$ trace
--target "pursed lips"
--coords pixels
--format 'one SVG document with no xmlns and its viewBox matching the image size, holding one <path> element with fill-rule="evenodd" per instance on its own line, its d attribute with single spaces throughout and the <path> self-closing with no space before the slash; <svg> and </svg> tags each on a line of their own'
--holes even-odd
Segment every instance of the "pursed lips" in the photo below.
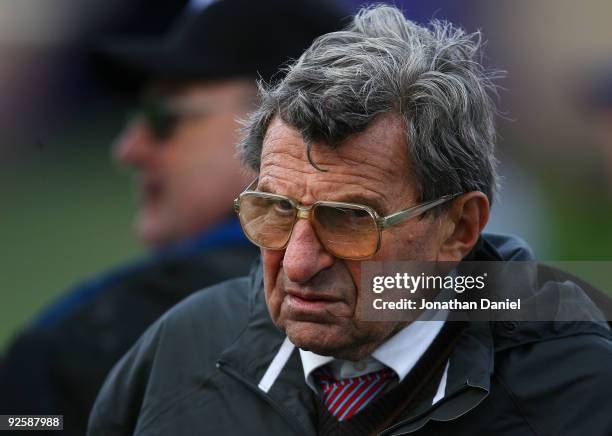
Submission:
<svg viewBox="0 0 612 436">
<path fill-rule="evenodd" d="M 342 301 L 342 299 L 331 295 L 318 292 L 294 290 L 287 290 L 285 300 L 290 309 L 297 312 L 314 314 L 323 312 L 326 313 L 329 306 Z"/>
<path fill-rule="evenodd" d="M 138 183 L 140 190 L 141 200 L 146 203 L 155 202 L 161 198 L 162 190 L 162 185 L 161 181 L 157 178 L 151 177 L 146 177 L 142 176 L 144 177 L 139 178 Z"/>
<path fill-rule="evenodd" d="M 340 298 L 322 293 L 321 292 L 311 291 L 287 290 L 285 292 L 290 295 L 294 297 L 309 301 L 322 301 L 333 302 L 341 300 Z"/>
</svg>

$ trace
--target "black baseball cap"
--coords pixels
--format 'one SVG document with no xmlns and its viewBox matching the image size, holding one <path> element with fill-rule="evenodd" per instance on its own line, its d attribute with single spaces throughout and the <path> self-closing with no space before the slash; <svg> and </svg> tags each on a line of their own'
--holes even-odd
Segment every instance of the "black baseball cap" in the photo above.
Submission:
<svg viewBox="0 0 612 436">
<path fill-rule="evenodd" d="M 268 82 L 275 79 L 280 68 L 291 59 L 296 59 L 320 35 L 341 29 L 348 22 L 351 12 L 345 5 L 331 0 L 217 0 L 198 10 L 188 7 L 165 36 L 159 37 L 115 37 L 103 41 L 93 53 L 97 71 L 116 88 L 127 89 L 151 79 L 196 80 L 209 80 L 242 77 L 263 79 Z"/>
</svg>

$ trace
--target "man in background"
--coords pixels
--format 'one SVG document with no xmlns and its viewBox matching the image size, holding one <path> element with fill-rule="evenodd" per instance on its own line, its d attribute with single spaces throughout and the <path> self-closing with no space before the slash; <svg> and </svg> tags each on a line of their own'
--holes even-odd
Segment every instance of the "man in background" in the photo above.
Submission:
<svg viewBox="0 0 612 436">
<path fill-rule="evenodd" d="M 163 40 L 116 40 L 105 45 L 100 57 L 100 68 L 117 89 L 139 87 L 141 96 L 140 109 L 119 137 L 114 147 L 115 159 L 134 170 L 139 206 L 135 226 L 140 239 L 153 250 L 149 258 L 119 268 L 79 286 L 49 308 L 13 342 L 0 366 L 0 414 L 63 414 L 65 434 L 84 434 L 88 414 L 100 386 L 114 363 L 155 319 L 181 299 L 197 290 L 228 278 L 246 274 L 257 251 L 244 239 L 238 221 L 232 217 L 232 199 L 247 183 L 248 175 L 240 171 L 234 149 L 240 120 L 251 110 L 256 94 L 256 79 L 274 81 L 284 63 L 300 54 L 317 36 L 336 29 L 345 13 L 331 2 L 287 2 L 276 0 L 254 3 L 247 0 L 224 0 L 207 4 L 203 9 L 187 11 Z"/>
</svg>

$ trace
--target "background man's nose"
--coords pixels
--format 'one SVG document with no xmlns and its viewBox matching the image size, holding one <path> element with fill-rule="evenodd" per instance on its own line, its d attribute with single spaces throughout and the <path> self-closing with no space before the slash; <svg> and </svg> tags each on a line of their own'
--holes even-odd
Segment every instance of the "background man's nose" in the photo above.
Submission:
<svg viewBox="0 0 612 436">
<path fill-rule="evenodd" d="M 116 160 L 131 166 L 140 166 L 148 159 L 151 154 L 152 149 L 156 140 L 153 136 L 149 129 L 143 121 L 137 120 L 130 123 L 126 126 L 113 145 L 113 155 Z"/>
<path fill-rule="evenodd" d="M 310 280 L 319 272 L 332 266 L 335 260 L 333 256 L 327 252 L 319 241 L 310 223 L 306 220 L 299 219 L 296 223 L 290 240 L 285 252 L 283 263 L 283 268 L 287 277 L 293 282 L 304 283 Z"/>
</svg>

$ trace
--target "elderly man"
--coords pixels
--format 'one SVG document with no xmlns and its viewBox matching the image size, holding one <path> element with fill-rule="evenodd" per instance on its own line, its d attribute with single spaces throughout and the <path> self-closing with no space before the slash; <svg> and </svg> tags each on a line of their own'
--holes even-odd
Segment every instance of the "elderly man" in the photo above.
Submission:
<svg viewBox="0 0 612 436">
<path fill-rule="evenodd" d="M 339 28 L 346 12 L 331 2 L 323 2 L 313 11 L 313 1 L 267 0 L 255 3 L 249 0 L 225 0 L 210 3 L 203 9 L 195 9 L 196 1 L 165 37 L 159 39 L 121 38 L 105 48 L 103 66 L 115 86 L 130 85 L 143 90 L 140 110 L 117 140 L 114 150 L 117 160 L 134 171 L 139 200 L 136 228 L 139 237 L 153 251 L 150 257 L 122 267 L 82 284 L 49 308 L 13 343 L 0 366 L 0 414 L 64 414 L 64 434 L 85 434 L 87 419 L 97 393 L 110 369 L 152 322 L 177 302 L 193 292 L 221 281 L 247 274 L 258 250 L 246 240 L 233 213 L 231 202 L 250 177 L 241 168 L 235 150 L 240 120 L 252 109 L 257 92 L 256 79 L 274 80 L 284 63 L 299 56 L 317 36 Z M 287 21 L 278 23 L 275 14 L 282 14 Z"/>
<path fill-rule="evenodd" d="M 612 341 L 608 327 L 593 323 L 533 324 L 438 321 L 396 322 L 365 322 L 357 309 L 364 294 L 360 281 L 360 260 L 430 260 L 434 261 L 531 259 L 530 251 L 518 240 L 482 234 L 496 187 L 493 117 L 495 108 L 488 94 L 492 85 L 478 62 L 479 35 L 468 35 L 448 24 L 435 22 L 428 29 L 406 20 L 396 8 L 379 6 L 361 11 L 347 30 L 321 36 L 294 64 L 283 81 L 262 93 L 262 102 L 248 122 L 242 146 L 243 158 L 259 176 L 234 202 L 245 234 L 263 251 L 261 265 L 248 277 L 219 284 L 184 301 L 153 325 L 111 373 L 99 395 L 89 422 L 89 435 L 124 434 L 385 434 L 452 435 L 611 434 L 612 420 L 606 410 L 611 384 Z"/>
</svg>

